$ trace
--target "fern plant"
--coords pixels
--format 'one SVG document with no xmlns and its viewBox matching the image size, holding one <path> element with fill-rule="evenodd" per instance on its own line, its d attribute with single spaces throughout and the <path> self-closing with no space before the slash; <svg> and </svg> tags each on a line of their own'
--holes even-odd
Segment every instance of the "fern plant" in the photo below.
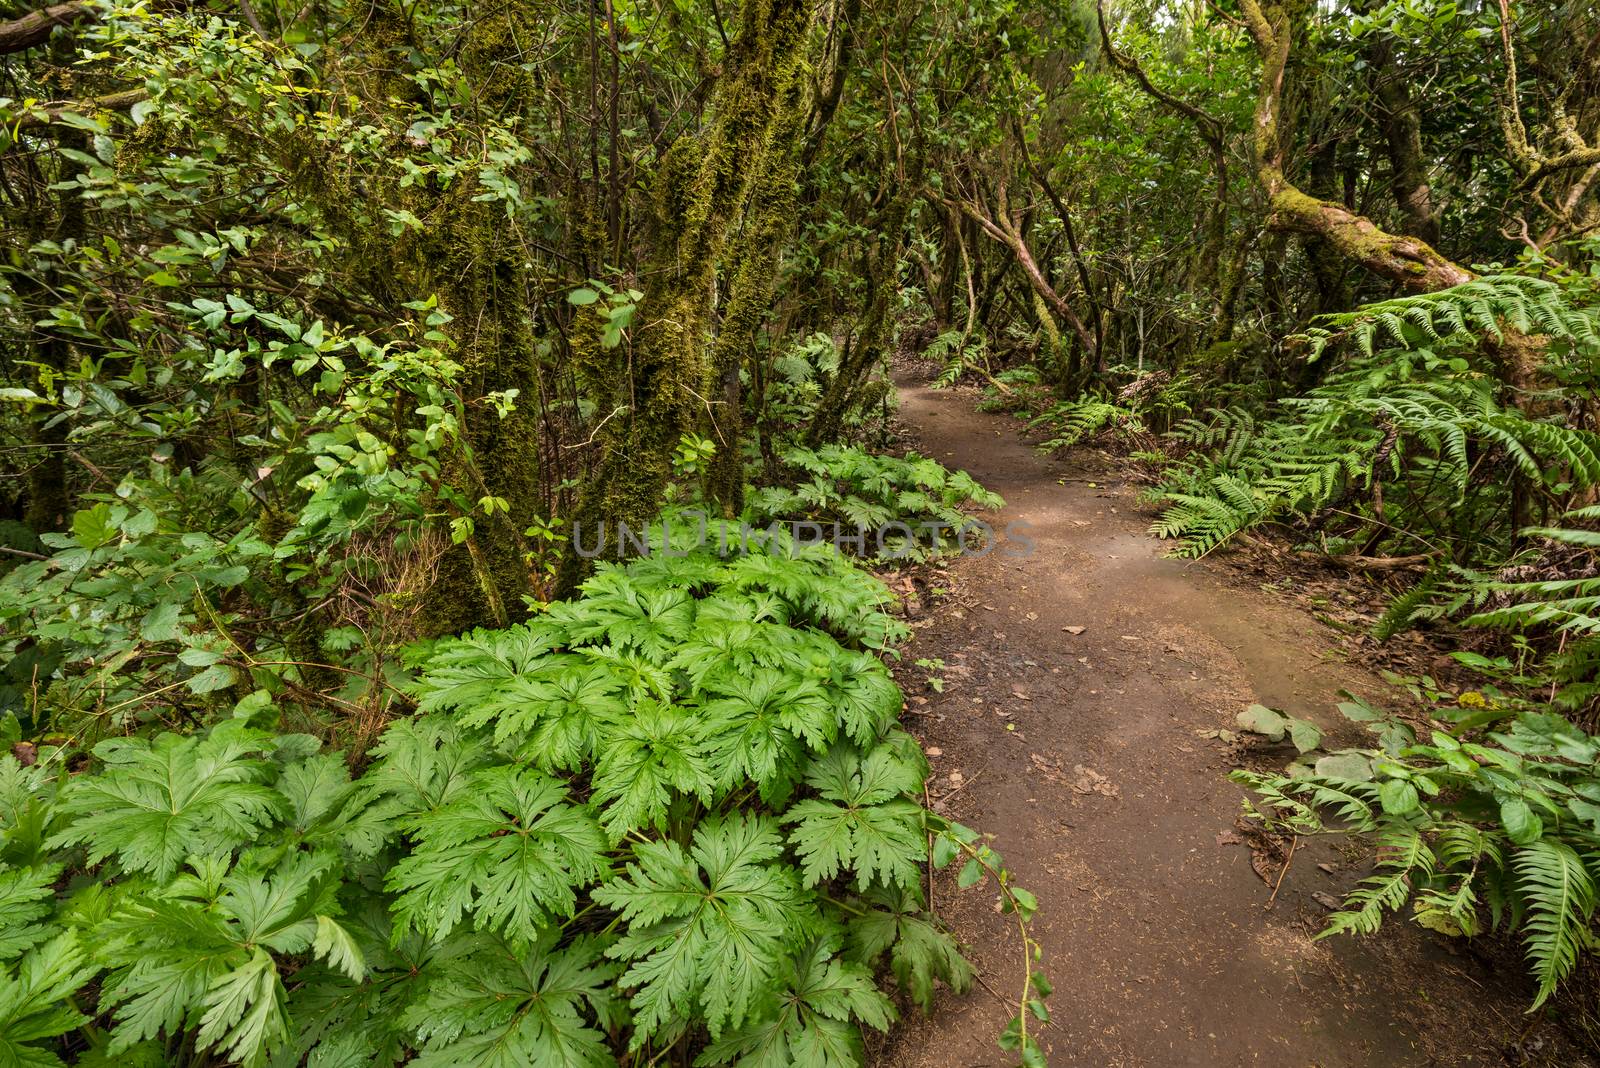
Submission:
<svg viewBox="0 0 1600 1068">
<path fill-rule="evenodd" d="M 934 389 L 945 389 L 955 385 L 969 369 L 987 365 L 987 342 L 982 334 L 971 334 L 958 329 L 952 329 L 940 334 L 922 351 L 922 358 L 941 365 L 941 369 L 933 384 Z"/>
<path fill-rule="evenodd" d="M 1531 275 L 1506 272 L 1486 275 L 1451 288 L 1368 304 L 1352 312 L 1327 316 L 1304 334 L 1312 360 L 1318 358 L 1333 344 L 1349 337 L 1361 354 L 1372 357 L 1386 339 L 1399 349 L 1414 350 L 1435 343 L 1476 339 L 1482 335 L 1501 341 L 1507 328 L 1525 335 L 1540 335 L 1577 342 L 1592 348 L 1600 348 L 1600 308 L 1574 307 L 1566 289 L 1555 282 Z"/>
<path fill-rule="evenodd" d="M 1089 397 L 1070 401 L 1059 402 L 1028 422 L 1029 430 L 1047 426 L 1052 436 L 1035 447 L 1042 452 L 1053 452 L 1073 446 L 1114 428 L 1122 432 L 1135 433 L 1143 429 L 1143 424 L 1137 412 L 1130 408 L 1098 398 Z"/>
<path fill-rule="evenodd" d="M 1029 363 L 1008 368 L 994 374 L 991 381 L 985 386 L 977 407 L 980 412 L 1012 412 L 1024 419 L 1033 419 L 1036 412 L 1050 406 L 1053 394 L 1045 379 L 1045 374 L 1037 365 Z"/>
<path fill-rule="evenodd" d="M 1168 507 L 1152 532 L 1178 541 L 1176 555 L 1202 556 L 1244 529 L 1271 521 L 1318 527 L 1338 507 L 1344 528 L 1332 539 L 1360 552 L 1401 530 L 1411 544 L 1407 551 L 1461 542 L 1475 555 L 1507 547 L 1516 528 L 1508 485 L 1516 478 L 1549 501 L 1600 484 L 1600 435 L 1517 405 L 1477 353 L 1483 333 L 1500 338 L 1502 327 L 1541 331 L 1568 348 L 1600 351 L 1595 328 L 1600 309 L 1574 307 L 1556 285 L 1532 277 L 1492 276 L 1450 290 L 1384 302 L 1329 319 L 1308 334 L 1314 356 L 1344 338 L 1353 338 L 1360 355 L 1304 396 L 1282 400 L 1262 418 L 1246 411 L 1211 411 L 1208 419 L 1185 421 L 1169 437 L 1192 451 L 1174 465 L 1152 497 Z M 1395 347 L 1374 349 L 1381 340 Z"/>
<path fill-rule="evenodd" d="M 1421 925 L 1455 936 L 1472 936 L 1489 929 L 1509 930 L 1521 938 L 1535 985 L 1534 1008 L 1544 1003 L 1599 941 L 1593 930 L 1600 883 L 1600 741 L 1554 712 L 1500 710 L 1501 729 L 1482 734 L 1484 698 L 1474 691 L 1453 713 L 1460 725 L 1419 741 L 1409 728 L 1360 703 L 1341 707 L 1385 738 L 1386 747 L 1340 754 L 1294 776 L 1238 771 L 1232 777 L 1255 792 L 1246 813 L 1272 827 L 1298 834 L 1354 834 L 1371 841 L 1377 860 L 1375 873 L 1350 891 L 1323 934 L 1377 932 L 1385 916 L 1407 908 Z"/>
</svg>

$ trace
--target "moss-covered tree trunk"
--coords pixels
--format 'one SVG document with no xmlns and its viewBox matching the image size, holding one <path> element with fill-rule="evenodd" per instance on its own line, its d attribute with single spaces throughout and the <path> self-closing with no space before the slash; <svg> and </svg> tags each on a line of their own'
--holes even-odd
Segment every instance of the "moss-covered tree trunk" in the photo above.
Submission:
<svg viewBox="0 0 1600 1068">
<path fill-rule="evenodd" d="M 906 166 L 906 173 L 897 177 L 892 166 L 885 182 L 891 190 L 876 229 L 876 241 L 867 254 L 864 274 L 867 285 L 867 305 L 854 343 L 841 356 L 839 366 L 829 380 L 805 439 L 812 447 L 837 437 L 846 415 L 862 401 L 861 389 L 870 370 L 885 356 L 892 333 L 893 301 L 897 294 L 898 266 L 905 247 L 906 222 L 915 199 L 921 195 L 925 162 L 919 145 Z"/>
<path fill-rule="evenodd" d="M 716 398 L 707 415 L 709 434 L 717 449 L 708 468 L 705 483 L 706 496 L 726 519 L 736 517 L 743 509 L 744 468 L 741 444 L 744 428 L 741 370 L 772 300 L 780 268 L 783 239 L 790 232 L 797 210 L 797 182 L 800 165 L 801 134 L 805 117 L 803 87 L 798 79 L 793 81 L 779 120 L 774 124 L 745 213 L 744 224 L 728 273 L 729 293 L 721 323 L 710 352 L 707 396 Z"/>
<path fill-rule="evenodd" d="M 1343 205 L 1309 195 L 1291 182 L 1285 162 L 1286 141 L 1283 118 L 1286 79 L 1296 25 L 1302 24 L 1309 6 L 1306 0 L 1240 0 L 1244 20 L 1256 43 L 1262 67 L 1254 119 L 1254 151 L 1258 181 L 1269 202 L 1269 224 L 1276 230 L 1317 236 L 1347 259 L 1414 292 L 1427 292 L 1463 283 L 1475 277 L 1473 273 L 1448 259 L 1419 237 L 1390 234 Z"/>
<path fill-rule="evenodd" d="M 574 353 L 604 412 L 617 412 L 600 430 L 601 460 L 581 490 L 571 529 L 593 545 L 599 530 L 618 520 L 640 528 L 660 509 L 675 445 L 705 407 L 701 389 L 707 377 L 706 337 L 713 307 L 716 268 L 802 63 L 811 7 L 800 0 L 747 0 L 714 100 L 710 124 L 699 136 L 680 138 L 667 153 L 654 180 L 658 236 L 644 275 L 647 286 L 630 343 L 607 350 L 580 337 Z M 569 551 L 558 574 L 557 594 L 571 593 L 584 574 L 589 561 Z"/>
<path fill-rule="evenodd" d="M 443 552 L 421 597 L 416 626 L 425 636 L 451 633 L 479 625 L 506 625 L 526 613 L 523 597 L 532 590 L 524 530 L 532 524 L 540 506 L 538 352 L 532 326 L 537 298 L 526 269 L 530 258 L 502 203 L 482 198 L 481 171 L 466 169 L 446 179 L 399 185 L 395 176 L 351 176 L 343 161 L 307 130 L 260 144 L 259 148 L 282 165 L 296 194 L 320 215 L 323 225 L 349 245 L 356 276 L 378 306 L 393 307 L 432 295 L 452 320 L 442 328 L 462 369 L 457 386 L 465 408 L 463 439 L 470 453 L 454 457 L 443 477 L 468 500 L 498 499 L 494 509 L 474 509 L 472 535 Z M 545 0 L 500 0 L 477 11 L 454 57 L 473 94 L 471 105 L 494 122 L 516 130 L 531 115 L 539 97 L 534 75 L 524 68 L 525 34 L 552 14 Z M 410 56 L 419 50 L 409 13 L 391 0 L 378 0 L 365 18 L 358 40 L 371 68 L 351 78 L 365 98 L 399 116 L 422 97 L 407 75 Z M 423 224 L 392 233 L 374 203 L 403 208 Z"/>
<path fill-rule="evenodd" d="M 522 617 L 531 582 L 524 531 L 534 522 L 539 504 L 539 426 L 536 341 L 532 328 L 533 295 L 525 266 L 529 258 L 498 202 L 477 199 L 482 190 L 475 176 L 462 175 L 428 203 L 428 225 L 412 247 L 402 248 L 402 259 L 422 269 L 443 310 L 453 317 L 447 328 L 455 344 L 454 357 L 463 367 L 461 389 L 467 404 L 463 434 L 472 456 L 458 459 L 446 476 L 468 499 L 498 498 L 505 506 L 475 515 L 472 536 L 443 555 L 425 601 L 421 626 L 428 633 L 450 633 L 481 624 L 504 625 Z M 477 105 L 513 124 L 530 111 L 538 96 L 532 75 L 523 69 L 521 35 L 545 13 L 538 0 L 504 0 L 481 14 L 464 41 L 457 61 L 477 93 Z M 490 398 L 494 395 L 515 396 L 512 409 L 503 416 Z"/>
</svg>

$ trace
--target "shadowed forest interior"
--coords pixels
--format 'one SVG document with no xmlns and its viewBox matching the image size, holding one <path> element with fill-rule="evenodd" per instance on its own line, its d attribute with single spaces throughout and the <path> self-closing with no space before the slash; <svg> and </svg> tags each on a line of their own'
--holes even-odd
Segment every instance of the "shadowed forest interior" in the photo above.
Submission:
<svg viewBox="0 0 1600 1068">
<path fill-rule="evenodd" d="M 1173 758 L 1236 798 L 1270 912 L 1293 868 L 1348 872 L 1295 944 L 1398 939 L 1393 975 L 1461 966 L 1518 1013 L 1477 1046 L 1382 1064 L 1580 1064 L 1600 1055 L 1600 16 L 1590 0 L 293 0 L 0 0 L 0 1065 L 969 1067 L 1091 1063 L 1046 931 L 1074 922 L 1070 881 L 1001 857 L 1012 815 L 962 822 L 1007 772 L 964 778 L 931 730 L 969 701 L 935 644 L 982 615 L 1017 507 L 983 476 L 1128 492 L 1081 498 L 1084 548 L 1131 513 L 1148 532 L 1112 544 L 1219 590 L 1232 582 L 1336 666 L 1320 713 L 1240 700 Z M 1037 699 L 1020 684 L 988 727 L 1058 747 L 1068 794 L 1136 800 L 1071 750 L 1076 698 Z M 1025 663 L 1102 694 L 1073 640 L 1123 605 L 1113 583 L 1100 621 L 1030 601 Z M 980 1062 L 914 1040 L 958 1033 L 972 1002 L 1000 1012 Z M 1074 545 L 1050 534 L 1015 563 L 1045 589 Z M 933 398 L 956 399 L 993 443 L 1023 435 L 1050 474 L 976 438 Z M 1199 1043 L 1116 1063 L 1239 1063 Z M 1306 1065 L 1379 1064 L 1329 1038 Z M 1017 779 L 1055 764 L 1021 750 Z"/>
</svg>

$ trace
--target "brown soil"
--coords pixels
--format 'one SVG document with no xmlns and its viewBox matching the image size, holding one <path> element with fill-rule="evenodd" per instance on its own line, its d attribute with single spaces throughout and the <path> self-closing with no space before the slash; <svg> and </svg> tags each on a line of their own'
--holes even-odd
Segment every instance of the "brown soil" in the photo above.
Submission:
<svg viewBox="0 0 1600 1068">
<path fill-rule="evenodd" d="M 1299 608 L 1219 578 L 1208 565 L 1171 560 L 1144 531 L 1149 517 L 1113 470 L 1038 456 L 1006 417 L 977 413 L 971 395 L 933 390 L 902 384 L 902 415 L 919 450 L 969 472 L 1008 501 L 992 523 L 1026 521 L 1034 552 L 1024 559 L 1005 555 L 1012 542 L 949 564 L 947 587 L 922 617 L 899 674 L 912 698 L 908 720 L 931 754 L 935 808 L 992 835 L 1018 883 L 1036 892 L 1042 908 L 1034 925 L 1055 990 L 1041 1038 L 1053 1066 L 1368 1066 L 1590 1064 L 1565 1045 L 1555 1024 L 1525 1016 L 1529 988 L 1509 947 L 1459 944 L 1393 919 L 1379 938 L 1314 940 L 1330 900 L 1367 873 L 1365 857 L 1329 838 L 1301 844 L 1269 909 L 1281 861 L 1254 853 L 1237 826 L 1242 792 L 1224 776 L 1241 758 L 1236 748 L 1204 732 L 1231 729 L 1242 706 L 1256 701 L 1337 728 L 1332 706 L 1341 687 L 1379 699 L 1383 684 L 1332 652 L 1331 633 Z M 983 980 L 964 998 L 945 993 L 932 1020 L 913 1014 L 874 1055 L 878 1068 L 1001 1068 L 1015 1061 L 994 1046 L 1022 977 L 1019 945 L 991 890 L 958 891 L 948 872 L 936 886 L 935 908 L 964 942 Z M 929 688 L 918 658 L 943 659 L 943 693 Z"/>
</svg>

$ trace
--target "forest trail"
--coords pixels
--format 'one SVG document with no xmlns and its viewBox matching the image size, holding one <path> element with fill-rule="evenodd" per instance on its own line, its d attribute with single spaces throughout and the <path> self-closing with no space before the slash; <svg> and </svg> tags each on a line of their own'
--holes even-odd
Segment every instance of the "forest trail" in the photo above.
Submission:
<svg viewBox="0 0 1600 1068">
<path fill-rule="evenodd" d="M 968 471 L 1007 500 L 994 526 L 1025 520 L 1035 548 L 1029 558 L 963 557 L 950 566 L 954 594 L 933 603 L 898 671 L 913 700 L 908 724 L 930 749 L 936 807 L 971 827 L 992 833 L 1009 869 L 1042 903 L 1035 927 L 1055 990 L 1041 1038 L 1053 1066 L 1278 1066 L 1282 1068 L 1504 1064 L 1502 1048 L 1527 1028 L 1526 993 L 1514 964 L 1496 974 L 1474 956 L 1392 920 L 1388 939 L 1311 941 L 1328 913 L 1313 895 L 1337 895 L 1366 872 L 1345 862 L 1331 841 L 1300 846 L 1274 902 L 1235 829 L 1242 792 L 1224 778 L 1233 763 L 1227 744 L 1200 732 L 1232 728 L 1237 711 L 1254 700 L 1328 725 L 1339 687 L 1380 694 L 1380 684 L 1355 666 L 1333 660 L 1311 617 L 1260 592 L 1230 586 L 1209 566 L 1164 558 L 1130 489 L 1116 475 L 1042 457 L 1020 436 L 1014 419 L 975 412 L 971 393 L 930 390 L 909 379 L 901 382 L 902 417 L 919 452 Z M 879 1068 L 971 1068 L 1012 1063 L 994 1045 L 1022 976 L 1015 929 L 992 911 L 992 894 L 957 891 L 948 872 L 936 888 L 935 907 L 969 946 L 984 982 L 963 999 L 945 996 L 932 1023 L 913 1017 L 873 1060 Z M 943 694 L 926 689 L 917 658 L 942 658 Z M 1537 1038 L 1521 1048 L 1540 1064 Z"/>
</svg>

